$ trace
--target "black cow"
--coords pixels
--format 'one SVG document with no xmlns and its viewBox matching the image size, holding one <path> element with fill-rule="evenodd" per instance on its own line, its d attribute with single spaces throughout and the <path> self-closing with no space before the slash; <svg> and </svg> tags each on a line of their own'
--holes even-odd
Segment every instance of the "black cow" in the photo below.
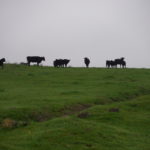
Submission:
<svg viewBox="0 0 150 150">
<path fill-rule="evenodd" d="M 111 61 L 110 60 L 106 60 L 106 68 L 110 68 L 111 64 Z"/>
<path fill-rule="evenodd" d="M 122 68 L 126 68 L 126 61 L 122 61 Z"/>
<path fill-rule="evenodd" d="M 28 56 L 27 59 L 27 65 L 28 63 L 29 67 L 31 62 L 36 63 L 37 63 L 37 66 L 39 66 L 39 64 L 43 61 L 45 61 L 45 57 L 33 56 Z"/>
<path fill-rule="evenodd" d="M 126 58 L 123 57 L 119 59 L 115 59 L 114 61 L 112 60 L 106 60 L 106 67 L 108 68 L 112 67 L 110 68 L 117 68 L 117 65 L 120 65 L 120 69 L 122 66 L 122 68 L 126 68 L 126 62 L 123 60 Z"/>
<path fill-rule="evenodd" d="M 6 61 L 5 58 L 1 58 L 3 59 L 0 59 L 0 65 L 2 68 L 3 70 L 4 62 Z"/>
<path fill-rule="evenodd" d="M 116 67 L 118 66 L 116 65 L 120 65 L 120 69 L 122 66 L 123 63 L 124 65 L 124 57 L 123 57 L 119 59 L 115 59 Z"/>
<path fill-rule="evenodd" d="M 112 67 L 110 68 L 116 68 L 117 64 L 116 65 L 115 61 L 111 60 L 106 60 L 106 67 L 108 68 Z"/>
<path fill-rule="evenodd" d="M 57 59 L 53 62 L 54 66 L 55 67 L 62 67 L 62 59 Z"/>
<path fill-rule="evenodd" d="M 57 59 L 53 62 L 55 68 L 56 67 L 67 67 L 67 64 L 71 61 L 67 59 Z"/>
<path fill-rule="evenodd" d="M 67 65 L 70 61 L 71 60 L 65 59 L 63 61 L 64 66 L 67 67 Z"/>
<path fill-rule="evenodd" d="M 88 68 L 90 63 L 90 59 L 86 57 L 84 58 L 84 62 L 87 68 Z"/>
<path fill-rule="evenodd" d="M 53 63 L 54 67 L 58 67 L 57 60 L 57 59 L 53 61 Z"/>
</svg>

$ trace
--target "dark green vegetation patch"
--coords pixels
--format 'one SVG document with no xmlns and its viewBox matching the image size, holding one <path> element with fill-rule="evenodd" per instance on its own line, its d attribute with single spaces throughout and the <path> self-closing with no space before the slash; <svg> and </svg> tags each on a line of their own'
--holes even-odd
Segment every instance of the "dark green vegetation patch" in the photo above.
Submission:
<svg viewBox="0 0 150 150">
<path fill-rule="evenodd" d="M 32 66 L 32 67 L 17 65 L 7 65 L 4 70 L 0 70 L 0 150 L 89 150 L 87 149 L 96 150 L 149 150 L 150 146 L 150 69 L 112 69 L 92 68 L 88 69 L 84 68 L 58 68 L 40 67 Z"/>
</svg>

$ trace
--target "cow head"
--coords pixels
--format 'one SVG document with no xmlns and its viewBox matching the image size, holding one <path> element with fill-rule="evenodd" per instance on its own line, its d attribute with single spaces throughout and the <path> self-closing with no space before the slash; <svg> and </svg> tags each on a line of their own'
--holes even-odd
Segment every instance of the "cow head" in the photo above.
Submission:
<svg viewBox="0 0 150 150">
<path fill-rule="evenodd" d="M 123 61 L 125 58 L 123 57 L 119 58 Z"/>
<path fill-rule="evenodd" d="M 45 61 L 45 57 L 42 57 L 42 60 Z"/>
<path fill-rule="evenodd" d="M 1 61 L 4 62 L 6 61 L 5 58 L 2 58 Z"/>
</svg>

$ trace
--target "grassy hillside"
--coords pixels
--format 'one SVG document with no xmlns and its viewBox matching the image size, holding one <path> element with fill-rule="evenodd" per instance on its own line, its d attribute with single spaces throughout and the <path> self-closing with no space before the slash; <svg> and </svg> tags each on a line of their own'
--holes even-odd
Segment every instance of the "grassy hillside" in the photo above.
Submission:
<svg viewBox="0 0 150 150">
<path fill-rule="evenodd" d="M 4 70 L 0 70 L 0 143 L 0 150 L 82 150 L 149 150 L 150 146 L 150 118 L 150 69 L 122 69 L 82 68 L 56 68 L 32 66 L 32 67 L 17 65 L 7 65 Z"/>
</svg>

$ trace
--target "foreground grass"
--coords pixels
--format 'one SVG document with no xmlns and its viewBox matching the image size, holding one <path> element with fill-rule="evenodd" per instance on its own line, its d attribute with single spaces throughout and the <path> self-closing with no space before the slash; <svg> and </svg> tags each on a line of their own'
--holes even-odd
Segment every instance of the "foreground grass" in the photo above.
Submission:
<svg viewBox="0 0 150 150">
<path fill-rule="evenodd" d="M 0 149 L 7 150 L 51 150 L 73 150 L 77 149 L 82 150 L 86 149 L 101 150 L 148 150 L 150 146 L 150 128 L 149 130 L 150 122 L 149 118 L 150 114 L 150 70 L 142 69 L 103 69 L 93 68 L 89 69 L 83 68 L 61 68 L 37 67 L 35 66 L 31 67 L 15 65 L 8 65 L 4 70 L 0 70 L 0 119 L 1 123 L 5 118 L 10 118 L 19 121 L 27 121 L 29 125 L 10 129 L 1 127 L 0 130 Z M 110 111 L 115 108 L 116 111 Z"/>
</svg>

